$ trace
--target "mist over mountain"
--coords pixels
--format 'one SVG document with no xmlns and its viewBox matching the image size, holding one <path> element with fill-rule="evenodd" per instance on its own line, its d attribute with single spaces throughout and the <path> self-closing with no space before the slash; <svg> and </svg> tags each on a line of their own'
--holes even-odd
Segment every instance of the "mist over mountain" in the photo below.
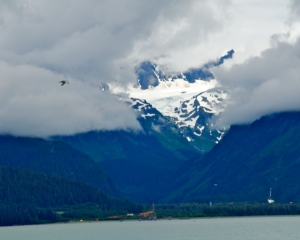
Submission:
<svg viewBox="0 0 300 240">
<path fill-rule="evenodd" d="M 225 55 L 214 61 L 210 61 L 198 68 L 194 68 L 180 74 L 174 75 L 167 74 L 162 71 L 158 65 L 150 62 L 144 62 L 136 68 L 137 80 L 137 84 L 133 87 L 128 89 L 127 92 L 131 98 L 144 99 L 150 103 L 164 116 L 178 126 L 183 137 L 192 143 L 196 148 L 202 152 L 207 152 L 216 144 L 217 144 L 225 133 L 224 127 L 214 128 L 214 123 L 224 110 L 226 105 L 227 93 L 219 84 L 212 71 L 213 67 L 221 66 L 225 60 L 233 58 L 234 50 L 230 50 Z"/>
<path fill-rule="evenodd" d="M 98 83 L 118 84 L 125 87 L 129 84 L 134 84 L 136 79 L 135 72 L 137 65 L 146 61 L 154 63 L 167 73 L 185 73 L 188 80 L 210 78 L 213 74 L 205 68 L 205 64 L 209 63 L 210 67 L 220 63 L 218 57 L 227 53 L 231 49 L 235 50 L 234 58 L 221 64 L 230 65 L 243 63 L 251 56 L 259 56 L 262 51 L 276 45 L 276 40 L 293 41 L 297 38 L 297 24 L 299 17 L 298 5 L 295 0 L 292 5 L 283 0 L 278 0 L 276 4 L 265 0 L 256 5 L 246 0 L 236 1 L 171 0 L 167 2 L 157 1 L 153 2 L 129 0 L 108 2 L 88 0 L 84 2 L 76 2 L 65 0 L 61 3 L 46 0 L 42 2 L 16 0 L 1 2 L 0 28 L 2 33 L 0 41 L 1 112 L 0 133 L 31 137 L 47 137 L 55 135 L 69 135 L 96 130 L 138 130 L 139 126 L 132 111 L 124 106 L 123 102 L 119 101 L 113 96 L 98 91 Z M 61 86 L 58 82 L 64 79 L 70 82 L 67 86 Z M 200 66 L 204 66 L 203 72 L 193 71 Z"/>
<path fill-rule="evenodd" d="M 160 69 L 159 65 L 156 64 L 149 61 L 143 62 L 138 66 L 136 68 L 136 72 L 138 84 L 139 87 L 144 90 L 150 87 L 155 87 L 159 85 L 160 81 L 165 81 L 170 80 L 176 81 L 176 79 L 184 79 L 190 83 L 194 83 L 198 79 L 204 80 L 208 80 L 216 78 L 210 68 L 219 66 L 224 63 L 224 60 L 233 58 L 234 51 L 233 49 L 229 51 L 228 50 L 227 54 L 218 59 L 219 60 L 209 62 L 205 64 L 199 68 L 193 68 L 178 75 L 172 75 L 164 73 L 164 71 Z"/>
<path fill-rule="evenodd" d="M 223 112 L 222 117 L 218 119 L 217 124 L 220 126 L 229 126 L 233 124 L 239 124 L 250 123 L 263 116 L 278 112 L 291 111 L 299 111 L 300 91 L 300 82 L 299 80 L 300 70 L 299 66 L 300 62 L 299 56 L 300 52 L 300 39 L 298 38 L 290 42 L 278 41 L 274 47 L 269 48 L 262 52 L 261 56 L 249 58 L 245 63 L 233 65 L 230 69 L 220 68 L 213 68 L 215 75 L 222 87 L 228 91 L 229 99 L 230 100 Z"/>
</svg>

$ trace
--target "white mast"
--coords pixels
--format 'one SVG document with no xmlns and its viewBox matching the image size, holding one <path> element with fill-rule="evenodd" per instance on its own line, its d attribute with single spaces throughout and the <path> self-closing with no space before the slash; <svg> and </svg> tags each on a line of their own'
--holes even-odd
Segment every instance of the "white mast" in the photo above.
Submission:
<svg viewBox="0 0 300 240">
<path fill-rule="evenodd" d="M 274 201 L 271 197 L 272 188 L 270 188 L 270 195 L 268 199 L 268 203 L 274 203 Z"/>
</svg>

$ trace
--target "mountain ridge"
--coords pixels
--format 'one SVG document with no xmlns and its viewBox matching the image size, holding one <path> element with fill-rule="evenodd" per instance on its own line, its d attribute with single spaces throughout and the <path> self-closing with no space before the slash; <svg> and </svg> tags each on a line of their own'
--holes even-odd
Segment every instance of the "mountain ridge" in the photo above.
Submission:
<svg viewBox="0 0 300 240">
<path fill-rule="evenodd" d="M 220 127 L 217 129 L 211 127 L 224 110 L 227 102 L 227 92 L 219 86 L 218 82 L 215 78 L 211 69 L 213 67 L 217 67 L 223 64 L 225 60 L 233 57 L 234 50 L 229 50 L 227 54 L 215 61 L 211 61 L 201 67 L 193 69 L 177 75 L 169 75 L 160 70 L 159 66 L 150 62 L 143 62 L 140 66 L 136 68 L 137 84 L 132 87 L 128 87 L 127 92 L 131 98 L 145 100 L 158 110 L 164 116 L 168 118 L 176 124 L 180 130 L 183 137 L 189 141 L 203 153 L 210 151 L 214 145 L 218 143 L 225 133 L 227 129 Z M 112 88 L 112 92 L 118 92 Z"/>
<path fill-rule="evenodd" d="M 2 135 L 0 138 L 0 165 L 5 166 L 9 166 L 15 168 L 27 169 L 33 172 L 47 174 L 85 182 L 94 186 L 112 196 L 119 197 L 121 196 L 114 183 L 102 166 L 100 164 L 96 164 L 92 159 L 85 154 L 72 148 L 64 142 L 53 140 L 46 140 L 38 138 L 18 137 L 7 135 Z"/>
<path fill-rule="evenodd" d="M 182 137 L 177 127 L 173 122 L 166 118 L 150 104 L 143 100 L 137 99 L 132 99 L 127 102 L 138 113 L 138 119 L 143 130 L 139 132 L 113 131 L 93 131 L 88 133 L 69 136 L 59 137 L 60 140 L 65 142 L 74 148 L 87 154 L 97 162 L 101 163 L 112 177 L 124 196 L 133 201 L 150 203 L 158 199 L 165 190 L 164 183 L 172 180 L 177 170 L 184 162 L 201 154 L 200 151 L 193 147 L 186 139 Z"/>
<path fill-rule="evenodd" d="M 189 164 L 173 186 L 174 191 L 167 196 L 163 201 L 248 201 L 258 201 L 265 202 L 269 194 L 269 188 L 273 189 L 272 193 L 276 201 L 281 202 L 289 202 L 300 201 L 300 189 L 297 185 L 300 179 L 296 171 L 300 166 L 300 154 L 298 153 L 300 136 L 300 112 L 285 112 L 263 117 L 249 125 L 236 125 L 231 127 L 229 131 L 224 137 L 219 144 L 214 147 L 211 151 L 202 157 L 189 163 Z"/>
</svg>

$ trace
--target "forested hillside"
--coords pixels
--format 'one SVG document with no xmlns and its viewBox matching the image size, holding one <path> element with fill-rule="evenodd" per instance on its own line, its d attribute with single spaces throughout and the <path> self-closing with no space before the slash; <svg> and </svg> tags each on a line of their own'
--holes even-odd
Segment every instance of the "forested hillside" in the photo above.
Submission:
<svg viewBox="0 0 300 240">
<path fill-rule="evenodd" d="M 201 158 L 190 162 L 183 167 L 184 172 L 174 181 L 172 194 L 167 194 L 163 201 L 177 202 L 184 201 L 196 201 L 200 202 L 219 201 L 260 201 L 265 202 L 269 196 L 269 191 L 272 187 L 272 197 L 278 202 L 300 202 L 300 177 L 299 173 L 300 165 L 300 112 L 287 112 L 264 117 L 249 125 L 232 126 L 227 134 L 222 141 L 207 154 Z"/>
<path fill-rule="evenodd" d="M 48 174 L 67 178 L 80 181 L 86 182 L 94 186 L 108 194 L 114 196 L 121 196 L 114 183 L 102 166 L 96 163 L 89 157 L 85 154 L 72 148 L 63 142 L 51 140 L 46 141 L 46 140 L 35 138 L 15 137 L 9 136 L 0 136 L 0 165 L 9 166 L 16 168 L 27 169 L 34 172 Z"/>
<path fill-rule="evenodd" d="M 139 120 L 143 130 L 139 132 L 115 131 L 94 131 L 73 136 L 59 137 L 58 139 L 83 152 L 102 164 L 116 183 L 124 196 L 133 201 L 145 203 L 151 203 L 161 197 L 165 192 L 165 186 L 174 179 L 176 171 L 185 161 L 199 156 L 202 154 L 197 150 L 184 138 L 183 138 L 176 125 L 161 115 L 157 110 L 146 104 L 144 108 L 147 114 L 152 117 L 140 117 Z"/>
<path fill-rule="evenodd" d="M 58 220 L 58 216 L 49 209 L 54 208 L 66 208 L 71 206 L 75 206 L 86 203 L 92 203 L 97 206 L 98 211 L 107 212 L 137 212 L 141 211 L 141 206 L 137 205 L 126 200 L 116 199 L 110 197 L 94 187 L 85 183 L 54 176 L 50 176 L 45 174 L 36 174 L 26 170 L 16 169 L 0 166 L 0 216 L 0 225 L 24 224 L 37 223 L 43 220 L 53 222 Z"/>
</svg>

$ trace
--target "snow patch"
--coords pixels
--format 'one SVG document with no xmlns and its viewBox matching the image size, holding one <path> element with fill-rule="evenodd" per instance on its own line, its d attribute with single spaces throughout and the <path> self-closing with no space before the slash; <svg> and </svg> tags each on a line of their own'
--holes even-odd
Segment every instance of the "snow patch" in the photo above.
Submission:
<svg viewBox="0 0 300 240">
<path fill-rule="evenodd" d="M 186 137 L 186 138 L 189 142 L 193 141 L 190 137 Z"/>
<path fill-rule="evenodd" d="M 141 114 L 141 118 L 142 117 L 146 119 L 146 117 L 151 117 L 155 116 L 155 114 L 151 114 L 150 113 L 146 114 Z"/>
</svg>

